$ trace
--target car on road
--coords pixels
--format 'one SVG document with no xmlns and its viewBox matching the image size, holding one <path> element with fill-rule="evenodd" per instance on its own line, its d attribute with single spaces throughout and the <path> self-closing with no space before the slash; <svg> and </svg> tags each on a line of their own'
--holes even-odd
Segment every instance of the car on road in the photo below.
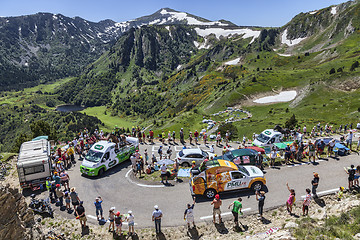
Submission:
<svg viewBox="0 0 360 240">
<path fill-rule="evenodd" d="M 188 149 L 184 149 L 177 153 L 176 157 L 178 160 L 180 165 L 184 167 L 190 167 L 192 163 L 192 161 L 195 161 L 195 163 L 198 167 L 203 160 L 208 159 L 212 156 L 216 156 L 214 154 L 210 153 L 208 153 L 198 148 L 193 148 L 195 149 L 190 148 Z"/>
<path fill-rule="evenodd" d="M 190 190 L 193 195 L 203 195 L 209 199 L 212 199 L 217 193 L 240 190 L 245 189 L 251 189 L 255 191 L 260 191 L 266 183 L 263 172 L 258 168 L 254 166 L 238 166 L 233 163 L 229 161 L 223 160 L 213 160 L 206 163 L 207 169 L 203 171 L 196 176 L 192 175 L 190 181 Z"/>
<path fill-rule="evenodd" d="M 99 176 L 109 169 L 124 161 L 129 159 L 131 155 L 138 149 L 139 143 L 137 138 L 127 137 L 126 140 L 125 145 L 116 150 L 116 144 L 113 142 L 104 141 L 100 141 L 94 144 L 88 152 L 85 157 L 80 167 L 80 170 L 82 174 L 90 176 Z"/>
<path fill-rule="evenodd" d="M 256 146 L 261 147 L 270 146 L 275 143 L 279 143 L 282 142 L 282 136 L 281 132 L 276 131 L 272 129 L 266 129 L 260 134 L 259 134 L 253 142 L 253 145 Z"/>
</svg>

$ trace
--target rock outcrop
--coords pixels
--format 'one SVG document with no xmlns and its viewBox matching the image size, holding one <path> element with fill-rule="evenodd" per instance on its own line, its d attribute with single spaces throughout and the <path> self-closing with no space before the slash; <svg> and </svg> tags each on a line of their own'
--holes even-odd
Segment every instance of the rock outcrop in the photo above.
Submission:
<svg viewBox="0 0 360 240">
<path fill-rule="evenodd" d="M 24 197 L 21 195 L 17 189 L 10 188 L 9 186 L 4 186 L 0 185 L 0 225 L 0 239 L 42 239 L 43 235 L 41 232 L 40 228 L 36 226 L 34 219 L 34 215 L 31 209 L 29 209 Z"/>
</svg>

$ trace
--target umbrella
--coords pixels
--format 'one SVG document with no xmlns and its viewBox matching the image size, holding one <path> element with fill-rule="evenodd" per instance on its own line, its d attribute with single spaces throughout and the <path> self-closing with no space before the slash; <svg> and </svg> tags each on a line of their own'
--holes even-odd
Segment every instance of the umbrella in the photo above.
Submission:
<svg viewBox="0 0 360 240">
<path fill-rule="evenodd" d="M 161 165 L 166 164 L 164 165 L 169 165 L 174 164 L 174 161 L 173 161 L 169 159 L 164 159 L 157 162 L 157 164 Z"/>
</svg>

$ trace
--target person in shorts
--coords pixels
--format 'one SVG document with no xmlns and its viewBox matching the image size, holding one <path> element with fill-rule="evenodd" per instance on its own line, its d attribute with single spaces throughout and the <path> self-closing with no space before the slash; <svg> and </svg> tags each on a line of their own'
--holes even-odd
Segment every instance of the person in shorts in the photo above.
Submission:
<svg viewBox="0 0 360 240">
<path fill-rule="evenodd" d="M 169 171 L 168 173 L 167 168 L 165 164 L 165 163 L 161 166 L 160 171 L 161 169 L 161 179 L 162 179 L 161 183 L 166 184 L 168 184 Z M 166 183 L 164 183 L 164 178 L 166 181 Z"/>
<path fill-rule="evenodd" d="M 354 169 L 354 165 L 351 165 L 350 169 L 344 171 L 346 171 L 348 175 L 348 184 L 349 190 L 353 187 L 353 183 L 355 176 L 356 170 Z"/>
<path fill-rule="evenodd" d="M 194 196 L 193 204 L 191 205 L 192 204 L 187 204 L 187 208 L 184 213 L 184 220 L 185 220 L 187 224 L 189 229 L 190 229 L 190 223 L 194 224 L 193 225 L 193 228 L 196 228 L 194 220 L 194 215 L 193 211 L 195 204 L 195 200 L 196 200 Z"/>
<path fill-rule="evenodd" d="M 333 151 L 335 144 L 335 139 L 333 139 L 329 142 L 328 147 L 328 157 L 330 157 L 333 152 Z"/>
<path fill-rule="evenodd" d="M 114 219 L 115 219 L 115 212 L 114 214 L 115 207 L 111 207 L 109 210 L 109 228 L 108 230 L 110 233 L 112 228 L 112 231 L 115 231 Z"/>
<path fill-rule="evenodd" d="M 310 139 L 308 145 L 309 156 L 309 160 L 310 162 L 312 157 L 313 158 L 313 162 L 315 162 L 315 146 L 311 141 Z"/>
<path fill-rule="evenodd" d="M 85 212 L 85 208 L 83 207 L 83 203 L 84 202 L 80 201 L 78 206 L 76 207 L 75 212 L 77 217 L 75 218 L 79 219 L 80 223 L 82 227 L 86 227 L 86 222 L 87 220 Z"/>
<path fill-rule="evenodd" d="M 128 217 L 127 215 L 126 220 L 128 223 L 129 231 L 129 235 L 133 235 L 134 233 L 134 216 L 131 210 L 128 211 Z"/>
<path fill-rule="evenodd" d="M 70 196 L 72 204 L 74 208 L 74 210 L 76 210 L 76 206 L 78 206 L 80 202 L 80 200 L 77 193 L 74 191 L 76 190 L 75 187 L 72 187 L 70 191 Z"/>
<path fill-rule="evenodd" d="M 95 200 L 94 204 L 96 209 L 96 215 L 98 222 L 99 220 L 99 214 L 101 217 L 102 220 L 103 218 L 103 212 L 102 205 L 101 205 L 103 201 L 101 197 L 99 195 Z"/>
<path fill-rule="evenodd" d="M 238 225 L 238 220 L 239 212 L 242 216 L 241 208 L 242 210 L 242 198 L 238 198 L 238 200 L 236 200 L 232 203 L 231 203 L 228 208 L 229 210 L 232 206 L 233 207 L 231 212 L 232 212 L 234 219 L 235 227 L 239 226 Z"/>
<path fill-rule="evenodd" d="M 308 215 L 309 206 L 311 201 L 311 192 L 309 188 L 306 189 L 306 194 L 303 204 L 302 208 L 303 214 L 303 216 Z"/>
<path fill-rule="evenodd" d="M 122 216 L 119 211 L 115 214 L 115 218 L 114 222 L 115 220 L 116 230 L 116 234 L 120 235 L 121 234 L 122 220 Z"/>
<path fill-rule="evenodd" d="M 219 219 L 219 224 L 221 224 L 222 223 L 221 212 L 220 208 L 222 204 L 222 202 L 220 198 L 219 194 L 216 194 L 214 199 L 211 204 L 212 206 L 213 204 L 213 223 L 215 223 L 216 215 L 218 215 Z"/>
</svg>

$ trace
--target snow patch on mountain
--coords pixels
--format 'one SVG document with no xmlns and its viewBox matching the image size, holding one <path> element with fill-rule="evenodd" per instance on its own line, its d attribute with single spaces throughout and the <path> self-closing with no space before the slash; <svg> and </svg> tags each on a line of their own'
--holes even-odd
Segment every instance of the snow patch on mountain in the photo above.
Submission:
<svg viewBox="0 0 360 240">
<path fill-rule="evenodd" d="M 230 60 L 230 61 L 223 63 L 226 65 L 237 65 L 239 62 L 241 58 L 240 57 L 233 60 Z"/>
<path fill-rule="evenodd" d="M 206 22 L 200 21 L 194 17 L 188 16 L 188 14 L 184 12 L 171 12 L 165 9 L 160 10 L 160 14 L 164 15 L 168 15 L 172 16 L 168 19 L 168 21 L 173 22 L 178 21 L 182 21 L 186 20 L 187 24 L 192 25 L 204 25 L 208 26 L 211 25 L 224 26 L 228 26 L 228 24 L 223 23 L 219 21 L 210 22 Z"/>
<path fill-rule="evenodd" d="M 205 37 L 211 34 L 214 34 L 218 40 L 221 36 L 226 37 L 238 35 L 243 35 L 242 38 L 244 38 L 244 39 L 252 37 L 251 43 L 257 38 L 259 37 L 260 33 L 260 31 L 257 31 L 245 28 L 246 29 L 232 29 L 212 28 L 207 28 L 205 29 L 195 28 L 195 30 L 199 36 Z"/>
<path fill-rule="evenodd" d="M 319 11 L 311 11 L 313 12 L 309 12 L 309 14 L 313 15 L 317 13 Z"/>
<path fill-rule="evenodd" d="M 331 14 L 335 15 L 337 13 L 337 9 L 336 8 L 338 7 L 335 6 L 331 8 Z"/>
<path fill-rule="evenodd" d="M 304 38 L 299 38 L 291 40 L 287 39 L 287 32 L 288 30 L 287 29 L 282 33 L 281 38 L 281 43 L 284 44 L 288 45 L 289 46 L 293 46 L 299 44 L 302 40 L 306 39 L 306 37 Z"/>
</svg>

